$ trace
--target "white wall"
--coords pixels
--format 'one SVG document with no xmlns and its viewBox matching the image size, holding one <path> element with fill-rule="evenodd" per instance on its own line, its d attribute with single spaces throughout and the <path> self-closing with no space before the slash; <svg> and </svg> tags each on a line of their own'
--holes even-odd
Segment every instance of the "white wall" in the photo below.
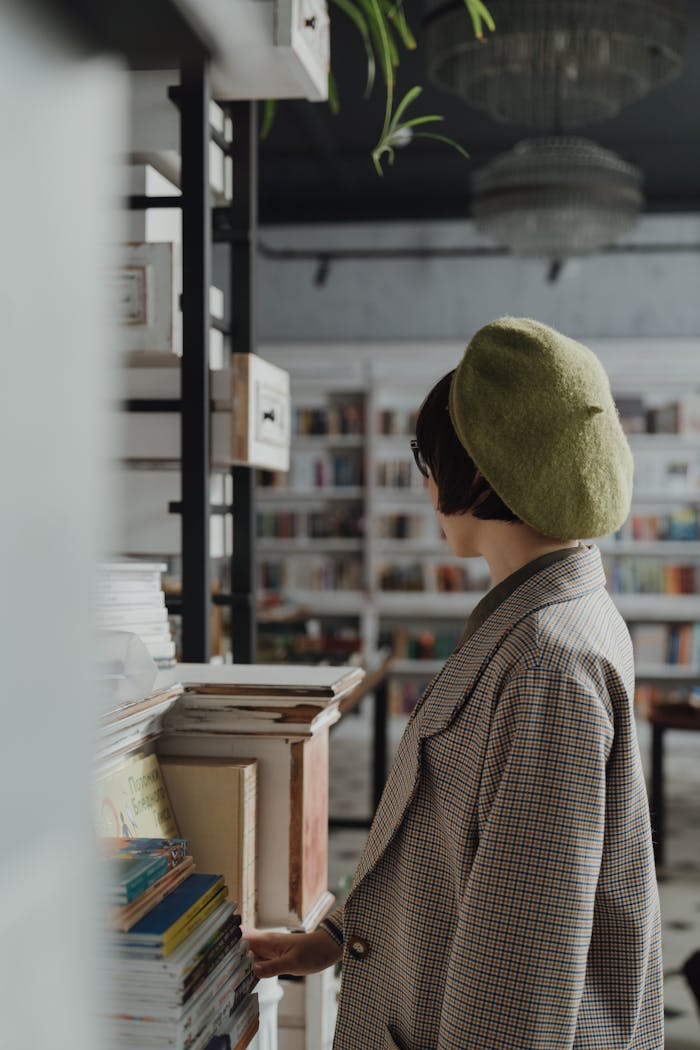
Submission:
<svg viewBox="0 0 700 1050">
<path fill-rule="evenodd" d="M 95 1018 L 100 999 L 94 959 L 97 933 L 92 791 L 96 701 L 94 675 L 94 563 L 108 542 L 112 506 L 103 463 L 108 438 L 102 402 L 108 386 L 109 335 L 104 276 L 112 260 L 105 246 L 119 239 L 108 209 L 116 198 L 111 151 L 120 148 L 124 112 L 111 63 L 82 61 L 54 28 L 35 21 L 19 5 L 0 8 L 0 230 L 0 476 L 3 480 L 0 519 L 0 655 L 2 728 L 0 770 L 1 847 L 0 856 L 0 1046 L 14 1049 L 91 1050 L 100 1045 Z"/>
<path fill-rule="evenodd" d="M 332 263 L 327 281 L 321 288 L 313 284 L 318 262 L 259 259 L 259 337 L 261 342 L 309 340 L 456 340 L 463 343 L 479 325 L 504 314 L 533 316 L 579 338 L 658 336 L 694 337 L 700 334 L 700 251 L 678 254 L 604 255 L 568 262 L 557 284 L 547 283 L 545 262 L 504 257 L 486 259 L 366 260 Z M 462 223 L 394 224 L 353 226 L 263 227 L 260 240 L 271 247 L 330 251 L 345 248 L 474 246 L 487 243 L 467 221 Z M 700 246 L 700 215 L 644 217 L 626 239 L 627 243 L 681 243 Z"/>
</svg>

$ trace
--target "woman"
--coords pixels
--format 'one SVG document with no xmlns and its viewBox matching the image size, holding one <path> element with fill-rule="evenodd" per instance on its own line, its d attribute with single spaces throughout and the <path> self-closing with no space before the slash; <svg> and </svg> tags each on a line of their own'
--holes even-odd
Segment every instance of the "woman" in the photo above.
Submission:
<svg viewBox="0 0 700 1050">
<path fill-rule="evenodd" d="M 663 1046 L 662 976 L 658 901 L 646 797 L 633 716 L 633 655 L 628 631 L 607 593 L 598 549 L 579 540 L 613 532 L 628 515 L 632 486 L 632 459 L 601 364 L 588 349 L 536 321 L 505 318 L 484 327 L 473 337 L 458 368 L 436 384 L 420 409 L 414 452 L 451 551 L 464 557 L 485 556 L 494 586 L 471 614 L 456 650 L 422 696 L 405 730 L 347 900 L 311 934 L 250 934 L 258 976 L 311 973 L 344 959 L 334 1050 L 585 1050 L 660 1050 Z"/>
</svg>

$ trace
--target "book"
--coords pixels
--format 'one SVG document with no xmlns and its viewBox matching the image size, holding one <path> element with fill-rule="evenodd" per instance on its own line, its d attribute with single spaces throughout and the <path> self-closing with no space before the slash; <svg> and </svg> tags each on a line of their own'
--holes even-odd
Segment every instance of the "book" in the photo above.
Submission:
<svg viewBox="0 0 700 1050">
<path fill-rule="evenodd" d="M 127 932 L 142 918 L 146 915 L 194 871 L 194 861 L 191 856 L 187 856 L 176 866 L 168 871 L 130 903 L 114 910 L 111 915 L 110 924 L 111 929 L 120 932 Z"/>
<path fill-rule="evenodd" d="M 222 872 L 231 897 L 238 902 L 245 927 L 253 927 L 257 924 L 256 903 L 256 825 L 258 778 L 258 764 L 256 759 L 174 757 L 162 755 L 160 759 L 160 768 L 177 822 L 182 834 L 188 839 L 193 857 L 201 870 Z"/>
<path fill-rule="evenodd" d="M 162 856 L 167 859 L 169 868 L 173 868 L 184 860 L 187 855 L 188 841 L 184 838 L 145 838 L 103 837 L 100 841 L 100 847 L 103 855 L 110 856 L 117 854 L 139 856 Z"/>
<path fill-rule="evenodd" d="M 225 898 L 225 887 L 222 887 L 213 898 L 192 914 L 187 921 L 176 933 L 171 935 L 166 945 L 156 940 L 130 943 L 124 938 L 128 938 L 132 928 L 126 934 L 116 934 L 111 943 L 123 957 L 128 959 L 166 957 L 179 945 L 188 938 L 207 916 L 211 914 Z"/>
<path fill-rule="evenodd" d="M 158 668 L 173 667 L 175 652 L 161 578 L 167 566 L 163 563 L 132 561 L 106 563 L 98 566 L 96 586 L 96 620 L 98 627 L 110 631 L 128 632 L 139 637 Z"/>
<path fill-rule="evenodd" d="M 258 807 L 256 825 L 257 849 L 257 919 L 260 926 L 311 930 L 334 900 L 328 889 L 328 726 L 306 737 L 278 734 L 173 733 L 166 728 L 159 742 L 160 756 L 195 757 L 205 754 L 214 758 L 258 759 Z"/>
<path fill-rule="evenodd" d="M 121 1050 L 125 1047 L 137 1047 L 141 1050 L 148 1050 L 152 1047 L 169 1047 L 173 1050 L 205 1050 L 213 1036 L 219 1033 L 227 1036 L 226 1046 L 242 1047 L 248 1044 L 256 1029 L 258 1018 L 258 999 L 250 993 L 257 982 L 251 972 L 245 974 L 236 973 L 223 983 L 211 988 L 207 985 L 204 990 L 203 1002 L 194 1010 L 175 1021 L 150 1020 L 148 1016 L 107 1017 L 105 1026 L 108 1039 L 108 1050 Z"/>
<path fill-rule="evenodd" d="M 108 976 L 112 990 L 112 1006 L 120 1012 L 131 1013 L 152 1011 L 154 1002 L 158 1004 L 156 1010 L 179 1014 L 183 1007 L 207 981 L 209 974 L 217 970 L 224 959 L 235 968 L 249 956 L 249 942 L 242 938 L 239 915 L 231 917 L 231 923 L 217 933 L 202 953 L 197 963 L 185 981 L 175 982 L 157 974 L 132 973 L 126 967 Z"/>
<path fill-rule="evenodd" d="M 191 932 L 192 923 L 198 916 L 205 917 L 206 908 L 226 893 L 223 877 L 211 874 L 191 874 L 188 878 L 124 935 L 113 942 L 119 946 L 126 948 L 138 947 L 162 949 L 163 955 L 167 954 L 184 938 L 180 935 L 185 931 Z"/>
<path fill-rule="evenodd" d="M 181 686 L 177 685 L 158 690 L 141 700 L 123 702 L 104 713 L 98 720 L 98 725 L 100 729 L 106 730 L 110 727 L 117 727 L 121 730 L 131 725 L 136 725 L 162 713 L 182 694 Z"/>
<path fill-rule="evenodd" d="M 103 859 L 104 871 L 104 892 L 115 903 L 127 904 L 147 889 L 168 871 L 168 859 L 161 856 L 145 856 L 141 857 L 119 854 Z"/>
<path fill-rule="evenodd" d="M 206 952 L 209 945 L 230 922 L 235 920 L 237 902 L 222 900 L 182 944 L 167 956 L 129 956 L 126 964 L 123 956 L 112 953 L 102 958 L 102 967 L 110 977 L 110 981 L 134 979 L 141 984 L 154 983 L 171 988 L 181 988 Z"/>
<path fill-rule="evenodd" d="M 638 624 L 633 626 L 632 635 L 637 664 L 661 664 L 666 663 L 668 639 L 667 630 L 665 624 Z"/>
<path fill-rule="evenodd" d="M 273 699 L 304 697 L 304 701 L 339 699 L 362 681 L 365 671 L 361 668 L 352 666 L 326 667 L 303 665 L 281 667 L 261 664 L 231 664 L 221 665 L 180 663 L 177 669 L 177 676 L 186 691 L 207 694 L 233 696 L 250 699 L 260 698 Z"/>
<path fill-rule="evenodd" d="M 217 957 L 206 973 L 201 975 L 196 987 L 184 1002 L 182 995 L 167 997 L 142 985 L 140 988 L 123 986 L 117 986 L 112 997 L 111 1012 L 126 1019 L 133 1020 L 141 1019 L 163 1023 L 173 1023 L 184 1022 L 185 1027 L 191 1027 L 194 1019 L 202 1016 L 206 1009 L 206 999 L 226 984 L 234 995 L 252 971 L 252 960 L 246 951 L 235 944 Z M 246 988 L 238 994 L 245 994 Z"/>
<path fill-rule="evenodd" d="M 96 786 L 96 816 L 98 833 L 102 836 L 135 838 L 149 836 L 171 838 L 178 837 L 178 830 L 174 820 L 156 755 L 145 756 L 138 754 L 131 756 L 114 770 L 99 777 Z"/>
</svg>

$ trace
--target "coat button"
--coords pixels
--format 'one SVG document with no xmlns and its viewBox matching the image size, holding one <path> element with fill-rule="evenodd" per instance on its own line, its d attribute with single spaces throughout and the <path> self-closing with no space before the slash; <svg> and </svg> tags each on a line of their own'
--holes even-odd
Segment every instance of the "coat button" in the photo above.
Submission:
<svg viewBox="0 0 700 1050">
<path fill-rule="evenodd" d="M 369 945 L 367 941 L 358 937 L 352 937 L 349 941 L 349 951 L 352 956 L 357 959 L 361 959 L 367 956 L 369 952 Z"/>
</svg>

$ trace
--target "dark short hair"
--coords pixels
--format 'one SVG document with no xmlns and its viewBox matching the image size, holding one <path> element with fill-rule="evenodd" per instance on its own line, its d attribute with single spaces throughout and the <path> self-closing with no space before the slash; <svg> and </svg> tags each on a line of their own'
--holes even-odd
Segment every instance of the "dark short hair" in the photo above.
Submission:
<svg viewBox="0 0 700 1050">
<path fill-rule="evenodd" d="M 521 521 L 491 488 L 459 440 L 452 425 L 448 409 L 449 392 L 454 370 L 441 378 L 428 393 L 419 410 L 416 425 L 416 438 L 419 449 L 429 468 L 438 490 L 438 509 L 445 515 L 463 514 L 469 511 L 476 517 L 483 520 L 497 520 L 516 523 Z"/>
</svg>

